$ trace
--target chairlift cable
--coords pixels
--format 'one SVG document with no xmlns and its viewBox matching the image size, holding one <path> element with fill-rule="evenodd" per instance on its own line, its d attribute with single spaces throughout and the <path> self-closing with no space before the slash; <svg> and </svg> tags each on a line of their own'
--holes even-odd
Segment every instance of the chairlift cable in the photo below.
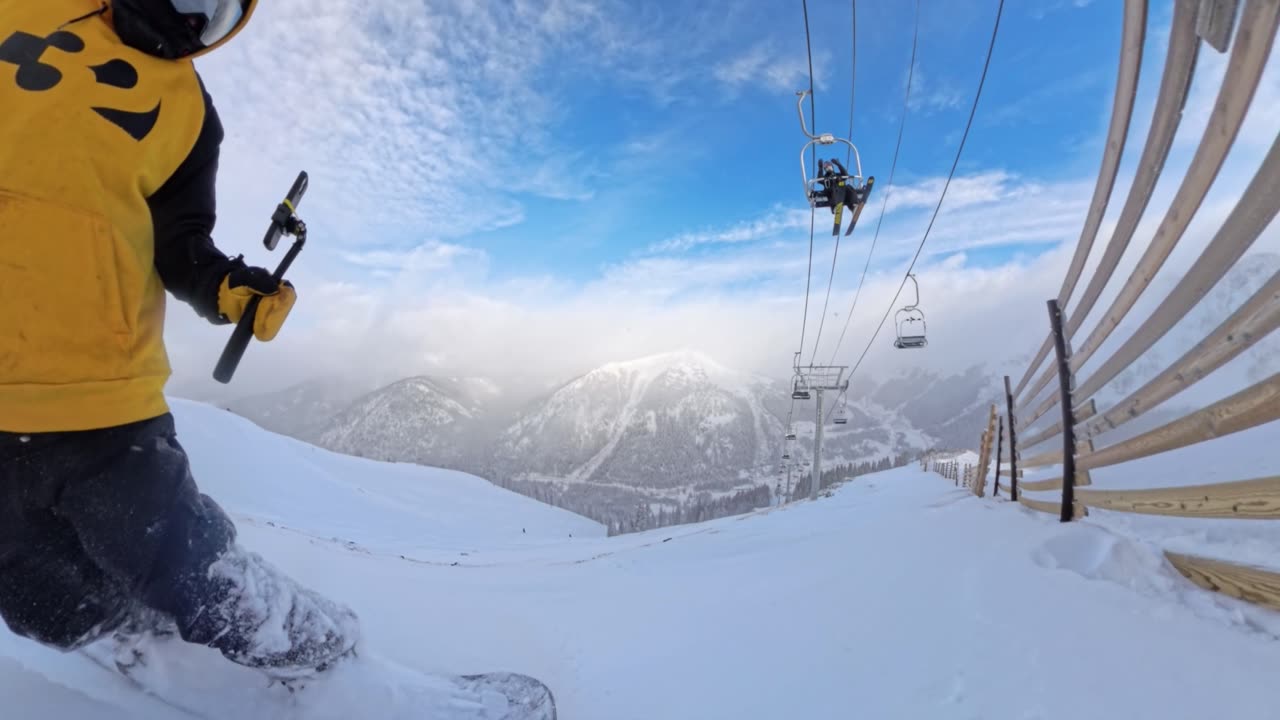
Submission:
<svg viewBox="0 0 1280 720">
<path fill-rule="evenodd" d="M 914 22 L 912 49 L 900 123 L 888 184 L 874 235 L 854 298 L 847 314 L 845 324 L 828 364 L 833 365 L 847 333 L 861 294 L 887 210 L 887 203 L 892 191 L 908 112 L 917 54 L 920 11 L 920 1 L 917 0 Z"/>
<path fill-rule="evenodd" d="M 856 19 L 857 14 L 856 5 L 856 0 L 851 0 L 851 68 L 849 126 L 846 137 L 852 140 L 853 136 L 854 112 L 854 104 L 856 84 L 856 30 L 857 26 Z M 851 162 L 852 148 L 847 148 L 846 153 L 846 168 Z"/>
<path fill-rule="evenodd" d="M 998 34 L 1005 1 L 999 0 L 997 12 L 990 41 L 979 82 L 969 116 L 950 171 L 923 237 L 896 293 L 871 339 L 847 377 L 852 377 L 860 367 L 897 303 L 899 297 L 921 254 L 937 218 L 957 169 L 970 133 L 985 83 Z"/>
<path fill-rule="evenodd" d="M 814 342 L 810 365 L 814 365 L 825 325 L 837 265 L 841 239 L 841 235 L 836 233 L 833 254 L 825 299 L 818 329 Z M 853 18 L 851 37 L 851 70 L 849 120 L 849 129 L 846 138 L 852 141 L 853 133 L 856 69 L 856 0 L 851 0 L 851 5 Z M 851 144 L 846 151 L 846 168 L 851 164 L 853 148 Z M 817 133 L 816 116 L 814 122 L 814 129 Z M 816 145 L 814 149 L 816 155 Z"/>
<path fill-rule="evenodd" d="M 805 338 L 807 331 L 807 319 L 811 287 L 814 239 L 815 210 L 811 205 L 811 218 L 809 236 L 809 254 L 804 309 L 804 314 L 802 320 L 802 330 L 799 347 L 802 353 L 805 343 Z M 811 114 L 814 118 L 816 123 L 816 105 L 814 97 L 814 81 L 811 46 L 811 39 L 807 7 L 807 0 L 802 0 L 802 8 L 804 21 L 809 78 L 809 96 L 811 107 Z M 816 145 L 813 150 L 813 161 L 816 175 L 817 161 L 816 154 L 817 150 Z"/>
</svg>

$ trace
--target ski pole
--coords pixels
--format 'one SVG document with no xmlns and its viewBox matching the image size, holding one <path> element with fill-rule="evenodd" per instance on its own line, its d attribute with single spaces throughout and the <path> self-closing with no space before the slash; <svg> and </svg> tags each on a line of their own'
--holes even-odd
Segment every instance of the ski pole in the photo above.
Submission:
<svg viewBox="0 0 1280 720">
<path fill-rule="evenodd" d="M 273 278 L 279 283 L 305 244 L 307 235 L 306 224 L 296 215 L 296 209 L 308 187 L 309 181 L 307 173 L 303 171 L 299 175 L 286 198 L 273 213 L 270 226 L 263 241 L 267 250 L 274 250 L 282 236 L 288 235 L 296 238 L 294 242 L 273 274 Z M 263 296 L 253 296 L 247 305 L 214 370 L 213 378 L 224 385 L 230 382 L 252 338 L 256 313 Z"/>
</svg>

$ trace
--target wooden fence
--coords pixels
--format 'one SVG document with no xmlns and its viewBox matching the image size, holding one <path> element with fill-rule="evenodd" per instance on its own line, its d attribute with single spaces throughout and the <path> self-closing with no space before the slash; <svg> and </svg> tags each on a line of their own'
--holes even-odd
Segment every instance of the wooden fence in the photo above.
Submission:
<svg viewBox="0 0 1280 720">
<path fill-rule="evenodd" d="M 971 488 L 977 475 L 974 471 L 974 466 L 968 464 L 960 465 L 957 460 L 948 458 L 947 459 L 939 458 L 935 453 L 928 453 L 921 458 L 921 469 L 928 472 L 935 472 L 952 481 L 959 487 L 963 481 L 964 486 Z"/>
<path fill-rule="evenodd" d="M 1204 339 L 1149 381 L 1109 408 L 1099 408 L 1096 394 L 1141 358 L 1198 304 L 1246 253 L 1280 210 L 1280 134 L 1231 212 L 1176 285 L 1111 355 L 1091 365 L 1091 373 L 1076 377 L 1127 317 L 1183 237 L 1215 181 L 1250 108 L 1280 25 L 1280 0 L 1175 0 L 1162 76 L 1146 141 L 1114 229 L 1089 279 L 1082 276 L 1113 194 L 1131 124 L 1148 21 L 1147 0 L 1125 0 L 1119 74 L 1101 170 L 1078 243 L 1059 294 L 1048 302 L 1050 331 L 1016 387 L 1006 375 L 1005 392 L 982 434 L 982 455 L 974 485 L 984 486 L 990 464 L 995 466 L 993 492 L 1068 522 L 1086 516 L 1089 509 L 1200 518 L 1280 519 L 1280 475 L 1206 485 L 1129 490 L 1093 489 L 1089 471 L 1186 447 L 1280 419 L 1280 373 L 1275 373 L 1230 396 L 1132 438 L 1097 448 L 1094 441 L 1106 432 L 1121 427 L 1196 384 L 1280 327 L 1280 273 L 1275 274 Z M 1230 56 L 1213 109 L 1194 157 L 1180 181 L 1175 195 L 1152 236 L 1139 239 L 1143 252 L 1130 276 L 1115 288 L 1114 298 L 1091 328 L 1084 327 L 1134 237 L 1164 170 L 1203 45 Z M 1200 586 L 1280 610 L 1280 573 L 1223 560 L 1164 553 L 1172 566 Z M 1062 466 L 1060 477 L 1022 481 L 1023 469 Z M 1062 418 L 1033 431 L 1035 424 L 1057 407 Z M 1023 492 L 1059 492 L 1055 501 L 1026 498 Z M 1232 21 L 1241 2 L 1243 6 L 1232 38 Z"/>
</svg>

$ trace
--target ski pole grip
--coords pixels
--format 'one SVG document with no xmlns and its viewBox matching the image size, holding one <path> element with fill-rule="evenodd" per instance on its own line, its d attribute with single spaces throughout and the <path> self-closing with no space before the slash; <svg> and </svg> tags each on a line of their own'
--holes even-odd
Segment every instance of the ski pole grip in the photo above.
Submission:
<svg viewBox="0 0 1280 720">
<path fill-rule="evenodd" d="M 231 337 L 228 341 L 216 366 L 213 376 L 218 382 L 226 384 L 231 381 L 248 346 L 253 337 L 254 323 L 261 296 L 254 296 L 249 302 Z"/>
</svg>

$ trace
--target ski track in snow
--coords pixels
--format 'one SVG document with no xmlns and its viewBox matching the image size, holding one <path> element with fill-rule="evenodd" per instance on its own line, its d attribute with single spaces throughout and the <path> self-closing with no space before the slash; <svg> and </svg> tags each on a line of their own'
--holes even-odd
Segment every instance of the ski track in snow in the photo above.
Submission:
<svg viewBox="0 0 1280 720">
<path fill-rule="evenodd" d="M 1156 545 L 1094 520 L 1070 525 L 1010 503 L 979 499 L 914 466 L 858 478 L 825 499 L 703 523 L 605 539 L 598 525 L 458 473 L 346 458 L 260 431 L 241 419 L 205 406 L 175 402 L 180 438 L 192 455 L 196 480 L 236 516 L 244 544 L 323 593 L 350 604 L 362 615 L 367 646 L 392 661 L 426 672 L 461 673 L 504 670 L 532 674 L 554 688 L 563 720 L 623 720 L 735 718 L 1007 718 L 1014 719 L 1276 717 L 1273 669 L 1280 658 L 1280 616 L 1199 590 L 1161 563 Z M 61 655 L 0 630 L 0 693 L 4 718 L 176 718 L 182 716 L 78 655 Z M 348 717 L 378 717 L 359 697 L 351 697 Z M 1246 542 L 1215 535 L 1219 555 Z"/>
</svg>

